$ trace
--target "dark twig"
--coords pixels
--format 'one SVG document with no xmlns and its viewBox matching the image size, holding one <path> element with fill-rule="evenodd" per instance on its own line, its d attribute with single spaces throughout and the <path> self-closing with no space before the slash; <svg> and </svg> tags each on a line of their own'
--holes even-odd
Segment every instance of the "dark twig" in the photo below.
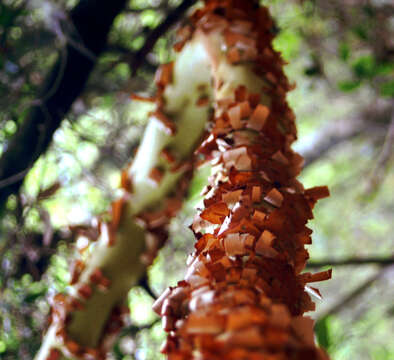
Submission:
<svg viewBox="0 0 394 360">
<path fill-rule="evenodd" d="M 184 0 L 182 3 L 166 16 L 164 21 L 153 30 L 147 37 L 143 46 L 134 54 L 129 62 L 130 68 L 132 72 L 132 75 L 135 75 L 137 70 L 145 60 L 145 58 L 152 49 L 155 44 L 159 38 L 171 28 L 182 16 L 197 0 Z"/>
<path fill-rule="evenodd" d="M 114 19 L 120 12 L 126 4 L 126 0 L 101 1 L 96 0 L 81 0 L 70 13 L 71 31 L 67 37 L 67 43 L 62 52 L 65 56 L 60 56 L 47 77 L 37 99 L 34 103 L 28 115 L 16 133 L 6 146 L 5 151 L 0 159 L 0 179 L 3 185 L 0 192 L 0 211 L 4 209 L 5 202 L 10 194 L 18 192 L 26 174 L 36 161 L 47 149 L 54 133 L 58 128 L 64 116 L 69 110 L 75 99 L 80 95 L 95 64 L 92 58 L 97 59 L 104 49 L 107 41 L 107 36 Z M 81 47 L 77 48 L 75 42 L 80 43 Z M 86 51 L 95 56 L 86 56 Z M 81 53 L 81 48 L 87 50 Z"/>
<path fill-rule="evenodd" d="M 387 165 L 393 156 L 394 142 L 394 109 L 393 111 L 392 118 L 389 126 L 387 132 L 385 140 L 381 151 L 376 164 L 371 174 L 367 187 L 367 193 L 371 193 L 378 188 L 379 184 L 381 183 L 384 178 L 384 175 L 387 169 Z"/>
<path fill-rule="evenodd" d="M 325 138 L 310 150 L 303 154 L 304 158 L 304 168 L 310 165 L 316 161 L 320 159 L 326 154 L 330 152 L 333 149 L 339 144 L 349 140 L 361 134 L 363 129 L 355 129 L 345 134 L 341 134 L 335 135 Z"/>
<path fill-rule="evenodd" d="M 46 245 L 44 243 L 43 245 L 45 234 L 33 232 L 23 234 L 19 233 L 10 233 L 5 240 L 12 246 L 17 246 L 13 250 L 16 254 L 14 260 L 14 269 L 10 275 L 14 278 L 18 279 L 26 274 L 30 274 L 35 282 L 40 280 L 50 264 L 50 259 L 56 252 L 60 242 L 64 242 L 69 245 L 75 241 L 75 235 L 67 231 L 55 230 L 51 235 L 50 243 Z M 20 248 L 15 244 L 21 244 Z M 2 274 L 7 278 L 8 274 Z"/>
<path fill-rule="evenodd" d="M 123 328 L 119 337 L 120 340 L 123 336 L 125 336 L 129 335 L 134 336 L 138 333 L 143 330 L 151 329 L 152 327 L 162 321 L 160 317 L 157 317 L 155 320 L 148 324 L 139 326 L 135 325 L 125 326 L 127 327 Z"/>
<path fill-rule="evenodd" d="M 360 296 L 366 291 L 378 280 L 383 276 L 389 265 L 385 265 L 385 266 L 355 289 L 349 293 L 346 297 L 341 299 L 332 307 L 328 310 L 322 315 L 321 315 L 317 321 L 319 321 L 331 315 L 337 314 L 342 310 L 348 308 L 353 301 Z"/>
<path fill-rule="evenodd" d="M 156 300 L 157 296 L 153 291 L 150 286 L 148 280 L 148 276 L 146 272 L 141 279 L 139 281 L 138 285 L 144 289 L 147 293 L 149 295 L 155 300 Z"/>
<path fill-rule="evenodd" d="M 379 102 L 378 104 L 374 103 L 373 105 L 370 104 L 350 118 L 345 121 L 342 120 L 333 122 L 333 124 L 320 131 L 314 144 L 303 151 L 301 155 L 304 157 L 304 168 L 314 163 L 332 150 L 338 145 L 344 143 L 364 134 L 370 135 L 374 133 L 381 133 L 384 128 L 381 124 L 389 123 L 392 116 L 392 105 L 385 102 Z M 389 132 L 387 132 L 387 137 L 389 137 Z M 382 151 L 385 155 L 387 152 Z M 387 157 L 383 157 L 385 160 Z"/>
<path fill-rule="evenodd" d="M 312 261 L 308 262 L 307 267 L 311 269 L 314 268 L 318 268 L 326 266 L 346 266 L 369 265 L 373 265 L 384 266 L 394 264 L 394 257 L 384 257 L 386 258 L 378 257 L 369 257 L 367 258 L 359 258 L 337 259 L 324 259 L 317 261 Z"/>
</svg>

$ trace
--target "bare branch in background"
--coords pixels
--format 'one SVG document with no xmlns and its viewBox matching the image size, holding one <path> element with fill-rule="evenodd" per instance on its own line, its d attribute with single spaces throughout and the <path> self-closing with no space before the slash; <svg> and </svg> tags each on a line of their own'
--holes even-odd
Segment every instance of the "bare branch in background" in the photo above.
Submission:
<svg viewBox="0 0 394 360">
<path fill-rule="evenodd" d="M 0 209 L 4 208 L 5 202 L 10 194 L 18 192 L 26 174 L 40 155 L 46 151 L 51 141 L 53 134 L 60 125 L 61 121 L 83 89 L 95 64 L 90 56 L 88 57 L 75 46 L 75 41 L 69 42 L 63 50 L 64 56 L 60 56 L 47 77 L 36 101 L 29 114 L 17 132 L 6 146 L 5 151 L 0 159 L 0 179 L 3 183 L 0 195 Z M 110 2 L 93 0 L 81 0 L 70 13 L 70 19 L 74 31 L 67 40 L 74 39 L 78 42 L 82 41 L 81 46 L 86 49 L 97 58 L 104 49 L 108 33 L 114 19 L 125 6 L 126 0 L 115 0 Z M 7 183 L 6 179 L 16 177 L 12 183 Z M 92 17 L 93 9 L 95 16 Z"/>
<path fill-rule="evenodd" d="M 381 134 L 385 128 L 385 124 L 389 124 L 392 117 L 392 105 L 384 101 L 380 101 L 363 109 L 349 119 L 341 119 L 334 122 L 325 128 L 319 131 L 314 142 L 308 146 L 301 152 L 305 160 L 304 167 L 308 166 L 319 160 L 340 144 L 353 139 L 359 136 L 365 135 L 369 136 L 374 133 Z M 388 142 L 387 148 L 382 154 L 390 153 L 388 150 L 392 148 L 392 143 Z M 386 131 L 387 135 L 388 140 L 390 131 Z"/>
<path fill-rule="evenodd" d="M 318 268 L 326 266 L 347 266 L 370 265 L 375 265 L 384 266 L 394 264 L 394 257 L 369 257 L 365 258 L 359 258 L 337 259 L 324 259 L 317 261 L 309 261 L 306 268 Z"/>
<path fill-rule="evenodd" d="M 148 276 L 146 272 L 140 280 L 138 284 L 140 286 L 146 291 L 146 293 L 152 297 L 152 299 L 156 300 L 157 296 L 154 292 L 150 286 L 148 280 Z"/>
<path fill-rule="evenodd" d="M 344 298 L 340 299 L 335 305 L 328 310 L 322 315 L 320 316 L 318 321 L 328 316 L 333 315 L 338 313 L 344 309 L 348 308 L 353 302 L 365 292 L 370 289 L 373 284 L 380 279 L 391 266 L 387 265 L 382 268 L 376 273 L 351 292 Z"/>
<path fill-rule="evenodd" d="M 72 234 L 70 231 L 56 230 L 51 234 L 51 242 L 47 245 L 43 244 L 45 235 L 38 232 L 32 232 L 23 234 L 17 233 L 9 234 L 6 240 L 4 239 L 10 247 L 15 247 L 13 261 L 8 270 L 2 264 L 2 271 L 5 278 L 12 277 L 18 279 L 29 273 L 34 281 L 39 281 L 47 270 L 51 258 L 57 251 L 58 246 L 60 242 L 65 242 L 69 245 L 75 241 L 75 234 Z"/>
<path fill-rule="evenodd" d="M 129 62 L 132 75 L 136 75 L 135 74 L 137 70 L 145 60 L 146 55 L 152 50 L 157 40 L 175 24 L 194 3 L 196 3 L 196 0 L 184 0 L 181 4 L 165 17 L 165 20 L 152 31 L 147 37 L 144 44 L 141 49 L 136 52 L 132 57 Z"/>
<path fill-rule="evenodd" d="M 379 187 L 384 178 L 385 172 L 386 174 L 387 167 L 390 161 L 393 157 L 394 143 L 394 110 L 393 112 L 392 119 L 387 131 L 386 137 L 381 151 L 376 163 L 376 165 L 373 170 L 369 179 L 367 187 L 367 193 L 371 193 Z"/>
<path fill-rule="evenodd" d="M 173 26 L 178 22 L 189 8 L 197 2 L 197 0 L 185 0 L 177 7 L 165 14 L 164 19 L 160 24 L 147 35 L 143 46 L 137 51 L 133 52 L 129 49 L 117 44 L 110 44 L 107 51 L 114 51 L 123 54 L 120 59 L 118 59 L 110 63 L 106 71 L 109 71 L 121 62 L 128 62 L 132 75 L 136 74 L 138 69 L 144 66 L 153 72 L 157 67 L 146 59 L 147 55 L 151 52 L 157 41 L 161 37 Z M 165 11 L 168 7 L 168 4 L 164 3 L 159 7 L 152 9 Z M 137 35 L 144 35 L 144 29 Z M 143 11 L 145 9 L 137 11 Z"/>
<path fill-rule="evenodd" d="M 117 0 L 110 2 L 98 2 L 94 0 L 81 0 L 79 4 L 72 10 L 70 16 L 77 41 L 72 36 L 67 37 L 68 41 L 63 57 L 59 58 L 48 76 L 42 89 L 38 101 L 18 131 L 10 141 L 0 160 L 0 183 L 2 188 L 0 194 L 0 209 L 3 209 L 8 196 L 19 191 L 25 177 L 28 172 L 40 155 L 45 152 L 51 142 L 53 134 L 60 125 L 63 118 L 70 108 L 75 99 L 80 95 L 95 64 L 92 58 L 96 59 L 104 49 L 108 33 L 114 18 L 124 7 L 126 0 Z M 144 44 L 140 50 L 128 57 L 133 74 L 144 64 L 146 55 L 151 51 L 156 42 L 171 26 L 175 24 L 188 8 L 194 4 L 196 0 L 185 0 L 167 16 L 163 22 L 148 35 Z M 90 16 L 94 8 L 95 17 Z M 86 56 L 86 52 L 94 56 Z"/>
</svg>

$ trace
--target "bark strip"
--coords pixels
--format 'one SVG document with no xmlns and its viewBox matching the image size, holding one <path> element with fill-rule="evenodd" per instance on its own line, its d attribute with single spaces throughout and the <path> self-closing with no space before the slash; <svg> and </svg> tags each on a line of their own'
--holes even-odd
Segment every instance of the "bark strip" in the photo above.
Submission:
<svg viewBox="0 0 394 360">
<path fill-rule="evenodd" d="M 204 195 L 204 201 L 191 226 L 196 238 L 195 251 L 188 258 L 186 276 L 173 288 L 168 288 L 152 307 L 162 317 L 164 330 L 169 333 L 162 350 L 170 360 L 269 359 L 327 359 L 327 355 L 314 344 L 313 320 L 302 314 L 315 308 L 309 294 L 320 297 L 320 291 L 306 284 L 331 278 L 331 270 L 315 274 L 302 272 L 309 256 L 304 246 L 311 243 L 311 230 L 306 227 L 307 221 L 313 217 L 312 209 L 318 199 L 328 196 L 328 188 L 320 187 L 305 190 L 295 178 L 301 170 L 303 159 L 289 147 L 296 138 L 295 118 L 285 99 L 287 91 L 292 88 L 282 70 L 284 62 L 272 46 L 273 23 L 265 7 L 259 7 L 255 1 L 220 0 L 205 0 L 205 7 L 191 15 L 189 26 L 180 34 L 186 33 L 195 41 L 200 41 L 211 61 L 214 90 L 214 117 L 210 125 L 210 133 L 197 152 L 213 166 L 212 176 Z M 185 44 L 182 38 L 179 49 Z"/>
</svg>

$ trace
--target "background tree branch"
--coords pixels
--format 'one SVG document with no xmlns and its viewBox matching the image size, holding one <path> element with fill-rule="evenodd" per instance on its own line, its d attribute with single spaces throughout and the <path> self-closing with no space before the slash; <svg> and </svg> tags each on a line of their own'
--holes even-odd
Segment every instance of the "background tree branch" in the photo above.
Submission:
<svg viewBox="0 0 394 360">
<path fill-rule="evenodd" d="M 355 300 L 365 292 L 370 289 L 372 285 L 384 275 L 392 266 L 385 265 L 376 273 L 370 277 L 364 282 L 353 290 L 348 295 L 341 299 L 329 309 L 325 313 L 319 317 L 318 321 L 327 317 L 338 313 L 344 309 L 348 308 Z"/>
<path fill-rule="evenodd" d="M 47 149 L 54 133 L 60 125 L 64 116 L 69 110 L 73 102 L 80 94 L 84 88 L 98 56 L 105 50 L 108 34 L 114 19 L 122 10 L 126 4 L 126 0 L 117 0 L 110 2 L 103 2 L 96 0 L 81 0 L 75 8 L 70 13 L 71 26 L 67 26 L 67 43 L 47 77 L 38 97 L 23 124 L 10 141 L 0 160 L 0 211 L 2 210 L 9 195 L 18 192 L 26 175 L 35 162 Z M 142 48 L 129 56 L 128 61 L 134 75 L 138 69 L 144 63 L 146 55 L 151 51 L 156 42 L 170 27 L 174 25 L 190 6 L 194 4 L 197 0 L 186 0 L 167 15 L 163 22 L 154 29 L 148 35 Z"/>
<path fill-rule="evenodd" d="M 54 133 L 60 125 L 61 121 L 83 89 L 95 64 L 95 60 L 105 48 L 108 34 L 114 19 L 126 4 L 126 0 L 101 1 L 97 0 L 81 0 L 70 13 L 71 29 L 67 29 L 66 34 L 67 42 L 57 60 L 49 73 L 39 94 L 23 124 L 7 145 L 5 150 L 0 160 L 0 210 L 4 208 L 5 203 L 9 195 L 18 191 L 22 184 L 25 176 L 34 163 L 48 147 Z"/>
<path fill-rule="evenodd" d="M 142 64 L 145 60 L 146 55 L 151 51 L 157 40 L 175 24 L 181 17 L 192 5 L 196 3 L 196 0 L 184 0 L 180 5 L 167 15 L 163 22 L 156 27 L 147 37 L 143 46 L 137 53 L 133 55 L 129 62 L 132 73 L 132 75 L 135 75 L 137 70 Z"/>
<path fill-rule="evenodd" d="M 317 261 L 309 261 L 306 268 L 319 268 L 325 266 L 346 266 L 369 265 L 374 265 L 384 266 L 394 264 L 394 257 L 368 257 L 364 258 L 358 258 L 336 259 L 324 259 Z"/>
</svg>

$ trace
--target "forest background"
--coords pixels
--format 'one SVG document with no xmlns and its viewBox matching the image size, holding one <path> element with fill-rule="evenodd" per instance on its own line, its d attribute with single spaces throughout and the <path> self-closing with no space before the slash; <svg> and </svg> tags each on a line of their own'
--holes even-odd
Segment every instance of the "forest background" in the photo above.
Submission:
<svg viewBox="0 0 394 360">
<path fill-rule="evenodd" d="M 0 5 L 0 340 L 0 359 L 32 359 L 40 344 L 49 309 L 48 295 L 65 290 L 69 279 L 69 263 L 74 251 L 74 234 L 70 225 L 89 223 L 93 217 L 105 211 L 117 194 L 120 171 L 132 158 L 143 131 L 150 105 L 131 100 L 130 93 L 153 95 L 152 77 L 157 66 L 172 59 L 173 28 L 196 1 L 148 0 L 112 1 L 102 6 L 93 0 L 1 0 Z M 316 304 L 316 339 L 335 360 L 356 358 L 382 360 L 394 358 L 394 310 L 393 163 L 394 123 L 394 4 L 388 0 L 265 0 L 277 23 L 276 48 L 289 63 L 285 72 L 297 86 L 287 98 L 297 116 L 299 138 L 295 147 L 307 160 L 300 180 L 308 187 L 328 184 L 332 196 L 318 203 L 311 226 L 314 231 L 314 242 L 310 249 L 310 268 L 323 269 L 333 266 L 333 279 L 319 285 L 324 299 Z M 200 169 L 195 175 L 182 211 L 172 222 L 170 239 L 149 270 L 147 278 L 129 293 L 130 323 L 123 331 L 112 352 L 113 359 L 163 359 L 157 350 L 165 336 L 157 317 L 151 310 L 153 297 L 175 282 L 184 273 L 186 256 L 194 244 L 188 227 L 207 177 L 207 169 Z M 35 132 L 29 128 L 24 139 L 15 144 L 15 133 L 30 122 L 35 125 L 40 118 L 49 135 L 36 146 Z M 7 158 L 15 161 L 12 174 L 7 173 Z M 112 6 L 112 14 L 104 7 Z"/>
</svg>

